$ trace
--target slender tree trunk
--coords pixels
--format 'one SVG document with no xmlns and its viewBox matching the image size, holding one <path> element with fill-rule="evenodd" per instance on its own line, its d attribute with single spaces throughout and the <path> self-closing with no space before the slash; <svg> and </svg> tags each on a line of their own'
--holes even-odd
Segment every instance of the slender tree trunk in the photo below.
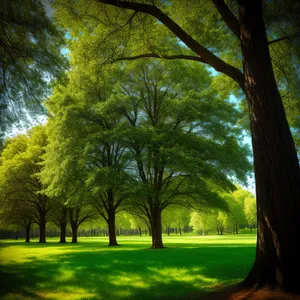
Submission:
<svg viewBox="0 0 300 300">
<path fill-rule="evenodd" d="M 239 6 L 239 16 L 241 28 L 241 45 L 245 76 L 245 88 L 250 114 L 256 185 L 257 207 L 257 241 L 256 258 L 252 269 L 244 282 L 247 286 L 267 286 L 276 287 L 289 292 L 300 293 L 299 277 L 297 275 L 300 269 L 299 240 L 298 230 L 300 226 L 300 177 L 299 164 L 294 145 L 274 76 L 266 38 L 265 27 L 262 15 L 262 0 L 238 0 Z"/>
<path fill-rule="evenodd" d="M 59 243 L 66 243 L 66 232 L 67 222 L 61 222 L 60 225 L 60 239 Z"/>
<path fill-rule="evenodd" d="M 152 216 L 152 229 L 151 227 L 152 233 L 152 248 L 155 249 L 164 248 L 162 240 L 162 229 L 161 216 L 161 212 L 159 208 L 157 208 L 153 211 Z"/>
<path fill-rule="evenodd" d="M 71 224 L 72 232 L 72 243 L 78 243 L 78 238 L 77 240 L 78 232 L 78 228 L 77 224 Z"/>
<path fill-rule="evenodd" d="M 181 237 L 182 235 L 182 230 L 180 226 L 179 228 L 179 233 Z"/>
<path fill-rule="evenodd" d="M 114 208 L 114 194 L 111 188 L 107 191 L 108 203 L 108 209 L 107 213 L 108 217 L 107 222 L 108 226 L 109 242 L 109 246 L 119 246 L 118 242 L 117 244 L 116 233 L 115 218 L 116 212 Z"/>
<path fill-rule="evenodd" d="M 40 236 L 39 239 L 39 243 L 46 243 L 46 219 L 44 214 L 42 214 L 40 215 L 39 232 Z"/>
<path fill-rule="evenodd" d="M 141 228 L 138 228 L 140 238 L 142 236 L 142 232 Z"/>
<path fill-rule="evenodd" d="M 25 242 L 29 243 L 30 241 L 30 237 L 31 223 L 29 224 L 25 227 L 26 234 L 26 238 Z"/>
<path fill-rule="evenodd" d="M 250 225 L 250 234 L 252 234 L 252 225 Z"/>
</svg>

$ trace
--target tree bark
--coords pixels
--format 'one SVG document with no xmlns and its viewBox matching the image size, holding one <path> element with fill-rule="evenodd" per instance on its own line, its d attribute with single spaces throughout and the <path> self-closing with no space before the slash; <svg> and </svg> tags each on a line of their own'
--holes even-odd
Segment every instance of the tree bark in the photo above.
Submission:
<svg viewBox="0 0 300 300">
<path fill-rule="evenodd" d="M 297 231 L 300 226 L 300 178 L 299 163 L 281 99 L 274 76 L 268 46 L 262 12 L 262 0 L 239 0 L 239 12 L 241 43 L 245 76 L 245 88 L 250 114 L 257 200 L 257 241 L 256 258 L 252 268 L 244 283 L 249 286 L 261 287 L 266 285 L 284 290 L 288 292 L 300 293 L 299 277 L 295 275 L 300 271 L 300 257 L 298 248 L 299 238 Z"/>
<path fill-rule="evenodd" d="M 67 223 L 65 222 L 61 222 L 60 225 L 60 239 L 59 243 L 66 243 L 66 231 Z"/>
<path fill-rule="evenodd" d="M 78 241 L 77 237 L 78 233 L 78 228 L 77 224 L 71 224 L 72 232 L 72 243 L 77 243 Z"/>
<path fill-rule="evenodd" d="M 26 238 L 25 242 L 29 243 L 30 241 L 30 237 L 31 223 L 29 224 L 25 227 L 26 234 Z"/>
<path fill-rule="evenodd" d="M 118 245 L 116 237 L 115 220 L 115 212 L 113 208 L 111 207 L 108 212 L 108 218 L 107 222 L 108 226 L 109 240 L 109 246 L 119 246 L 119 243 Z"/>
<path fill-rule="evenodd" d="M 155 208 L 152 213 L 152 223 L 151 221 L 152 229 L 151 227 L 152 235 L 152 247 L 153 249 L 157 249 L 164 248 L 162 240 L 162 228 L 161 215 L 161 211 L 159 208 Z"/>
<path fill-rule="evenodd" d="M 114 215 L 109 218 L 108 219 L 108 225 L 109 241 L 109 246 L 119 246 L 119 243 L 118 245 L 116 237 L 115 222 L 115 215 Z"/>
<path fill-rule="evenodd" d="M 46 243 L 46 219 L 44 215 L 42 214 L 40 215 L 39 226 L 39 232 L 40 236 L 39 239 L 39 243 Z"/>
</svg>

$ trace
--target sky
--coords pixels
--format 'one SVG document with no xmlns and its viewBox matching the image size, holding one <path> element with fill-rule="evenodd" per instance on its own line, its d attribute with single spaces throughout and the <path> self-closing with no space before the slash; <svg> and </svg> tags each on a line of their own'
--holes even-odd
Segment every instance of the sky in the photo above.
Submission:
<svg viewBox="0 0 300 300">
<path fill-rule="evenodd" d="M 48 17 L 52 17 L 53 13 L 53 9 L 50 3 L 52 1 L 48 0 L 40 0 L 43 5 L 44 5 L 46 12 L 46 13 Z"/>
</svg>

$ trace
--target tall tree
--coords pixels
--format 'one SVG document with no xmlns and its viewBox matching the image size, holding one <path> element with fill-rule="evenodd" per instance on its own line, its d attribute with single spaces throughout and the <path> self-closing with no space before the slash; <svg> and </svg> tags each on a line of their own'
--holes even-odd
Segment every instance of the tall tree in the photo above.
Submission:
<svg viewBox="0 0 300 300">
<path fill-rule="evenodd" d="M 207 92 L 210 82 L 209 72 L 199 65 L 191 64 L 187 67 L 180 63 L 176 65 L 168 62 L 148 64 L 144 62 L 137 62 L 123 67 L 122 74 L 110 99 L 109 105 L 123 116 L 123 120 L 118 127 L 118 135 L 127 149 L 126 153 L 131 153 L 133 160 L 127 169 L 129 173 L 134 175 L 136 180 L 131 199 L 132 206 L 139 209 L 150 222 L 152 234 L 152 248 L 163 248 L 162 234 L 161 213 L 168 206 L 174 204 L 184 205 L 188 207 L 205 205 L 222 207 L 223 202 L 216 192 L 218 190 L 230 190 L 234 188 L 227 175 L 237 176 L 241 180 L 245 179 L 249 164 L 247 157 L 247 148 L 239 145 L 236 138 L 242 133 L 235 127 L 239 114 L 231 104 L 222 99 L 216 100 L 218 105 L 211 100 L 218 95 L 213 91 Z M 228 154 L 237 156 L 235 160 L 229 160 Z M 190 77 L 185 76 L 185 72 L 190 73 Z M 181 71 L 180 78 L 177 74 Z"/>
<path fill-rule="evenodd" d="M 274 74 L 269 48 L 276 43 L 287 41 L 289 36 L 284 37 L 277 35 L 267 37 L 264 14 L 271 7 L 284 1 L 237 0 L 237 4 L 231 7 L 223 0 L 204 1 L 200 3 L 191 1 L 153 2 L 140 2 L 109 0 L 96 0 L 87 8 L 80 2 L 73 2 L 73 6 L 67 1 L 62 0 L 57 3 L 63 8 L 58 11 L 61 25 L 71 28 L 73 36 L 82 34 L 81 45 L 86 35 L 93 33 L 99 54 L 99 48 L 106 52 L 106 60 L 133 59 L 147 57 L 158 57 L 168 59 L 191 59 L 208 65 L 234 80 L 246 96 L 250 119 L 256 183 L 258 234 L 256 257 L 254 265 L 244 283 L 249 286 L 261 287 L 265 285 L 300 294 L 300 287 L 294 275 L 300 267 L 300 258 L 297 251 L 298 235 L 296 228 L 300 227 L 300 176 L 299 163 L 283 105 Z M 171 34 L 182 42 L 177 44 L 181 51 L 175 52 L 169 47 L 168 38 Z M 85 29 L 73 30 L 77 20 L 84 21 Z M 235 52 L 235 60 L 228 56 L 228 49 Z M 283 24 L 288 24 L 288 16 L 284 20 Z"/>
<path fill-rule="evenodd" d="M 40 232 L 40 243 L 46 242 L 46 224 L 48 220 L 50 207 L 48 198 L 44 193 L 44 187 L 39 176 L 42 166 L 41 167 L 42 157 L 47 141 L 47 137 L 44 126 L 37 126 L 31 130 L 28 135 L 20 135 L 10 140 L 3 151 L 1 157 L 1 165 L 0 169 L 1 181 L 1 185 L 4 195 L 6 195 L 8 201 L 12 200 L 17 210 L 18 207 L 29 206 L 34 222 L 38 224 Z"/>
<path fill-rule="evenodd" d="M 34 220 L 34 213 L 32 209 L 26 200 L 21 196 L 21 192 L 13 197 L 5 194 L 9 191 L 4 187 L 6 186 L 1 186 L 1 193 L 0 202 L 1 207 L 0 216 L 1 222 L 0 224 L 1 228 L 10 229 L 17 229 L 21 227 L 25 230 L 26 237 L 25 241 L 30 243 L 30 233 Z M 29 196 L 25 194 L 24 197 Z"/>
<path fill-rule="evenodd" d="M 115 129 L 119 122 L 119 114 L 110 109 L 110 102 L 104 103 L 108 99 L 115 80 L 113 76 L 109 76 L 109 72 L 115 73 L 113 69 L 107 70 L 99 74 L 99 69 L 95 68 L 95 61 L 91 61 L 89 69 L 75 66 L 73 72 L 68 73 L 69 79 L 67 86 L 57 87 L 53 95 L 46 104 L 53 115 L 52 119 L 49 123 L 49 142 L 45 159 L 45 168 L 42 174 L 43 181 L 48 185 L 47 192 L 50 196 L 63 195 L 66 189 L 69 198 L 76 207 L 74 196 L 79 193 L 86 199 L 88 196 L 89 202 L 107 223 L 109 234 L 109 246 L 118 246 L 116 236 L 115 219 L 116 215 L 122 208 L 126 195 L 127 176 L 123 170 L 126 163 L 124 156 L 124 148 L 115 137 Z M 79 201 L 83 200 L 79 196 Z"/>
</svg>

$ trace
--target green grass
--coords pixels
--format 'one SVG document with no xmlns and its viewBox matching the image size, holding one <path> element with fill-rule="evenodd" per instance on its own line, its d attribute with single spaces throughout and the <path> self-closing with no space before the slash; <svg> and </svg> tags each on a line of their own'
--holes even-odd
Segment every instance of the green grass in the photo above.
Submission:
<svg viewBox="0 0 300 300">
<path fill-rule="evenodd" d="M 235 236 L 163 237 L 166 249 L 150 250 L 150 238 L 118 237 L 121 247 L 107 247 L 107 238 L 98 237 L 94 238 L 80 238 L 78 244 L 58 244 L 58 239 L 49 239 L 46 245 L 33 242 L 29 244 L 19 241 L 0 241 L 0 299 L 68 299 L 144 299 L 173 299 L 197 291 L 210 291 L 219 284 L 229 284 L 240 280 L 245 277 L 254 259 L 256 237 L 248 234 Z"/>
</svg>

